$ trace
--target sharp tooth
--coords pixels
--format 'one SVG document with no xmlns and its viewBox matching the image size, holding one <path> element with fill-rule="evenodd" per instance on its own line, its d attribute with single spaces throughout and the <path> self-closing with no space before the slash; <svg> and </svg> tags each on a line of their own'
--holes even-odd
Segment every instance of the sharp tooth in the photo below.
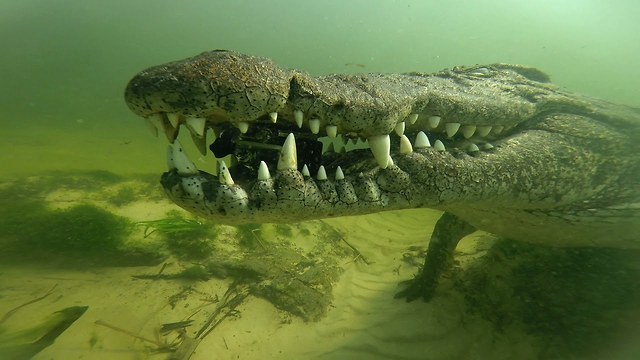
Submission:
<svg viewBox="0 0 640 360">
<path fill-rule="evenodd" d="M 310 119 L 308 123 L 310 130 L 313 134 L 318 134 L 320 129 L 320 120 L 318 119 Z"/>
<path fill-rule="evenodd" d="M 187 118 L 186 120 L 186 124 L 190 131 L 195 134 L 201 137 L 204 135 L 205 130 L 206 120 L 203 118 Z"/>
<path fill-rule="evenodd" d="M 180 115 L 179 115 L 175 113 L 166 113 L 168 119 L 171 124 L 174 128 L 178 128 L 180 123 Z"/>
<path fill-rule="evenodd" d="M 407 120 L 408 122 L 409 120 L 409 124 L 412 125 L 417 121 L 419 114 L 415 113 L 410 115 L 409 116 Z"/>
<path fill-rule="evenodd" d="M 218 181 L 223 185 L 232 185 L 235 183 L 234 182 L 229 171 L 225 162 L 223 161 L 219 161 L 218 166 Z"/>
<path fill-rule="evenodd" d="M 336 181 L 343 180 L 344 178 L 344 174 L 340 166 L 337 166 L 335 175 L 335 179 Z"/>
<path fill-rule="evenodd" d="M 482 148 L 485 150 L 490 150 L 494 148 L 494 146 L 493 145 L 489 143 L 486 143 L 482 145 Z"/>
<path fill-rule="evenodd" d="M 266 180 L 270 178 L 271 177 L 267 166 L 265 162 L 263 161 L 261 161 L 259 166 L 257 178 L 259 179 L 257 180 Z"/>
<path fill-rule="evenodd" d="M 304 177 L 310 177 L 310 173 L 306 164 L 304 164 L 302 169 L 302 173 Z"/>
<path fill-rule="evenodd" d="M 297 153 L 295 140 L 295 136 L 291 132 L 285 140 L 285 141 L 281 150 L 277 166 L 277 170 L 293 169 L 297 169 Z"/>
<path fill-rule="evenodd" d="M 468 151 L 471 152 L 475 152 L 479 151 L 479 147 L 476 144 L 472 144 L 468 146 Z"/>
<path fill-rule="evenodd" d="M 272 123 L 276 123 L 277 121 L 278 113 L 276 112 L 273 112 L 269 113 L 269 115 L 270 118 Z"/>
<path fill-rule="evenodd" d="M 239 129 L 242 134 L 243 132 L 243 134 L 247 132 L 249 128 L 249 124 L 246 122 L 240 122 L 236 124 L 237 128 Z"/>
<path fill-rule="evenodd" d="M 439 140 L 436 140 L 434 144 L 433 148 L 438 151 L 445 151 L 445 147 L 443 143 Z"/>
<path fill-rule="evenodd" d="M 476 126 L 474 125 L 466 125 L 462 127 L 462 133 L 464 137 L 468 139 L 468 138 L 472 137 L 476 130 Z"/>
<path fill-rule="evenodd" d="M 448 123 L 446 124 L 445 125 L 445 130 L 447 134 L 448 137 L 453 137 L 457 132 L 460 127 L 460 123 Z"/>
<path fill-rule="evenodd" d="M 494 134 L 499 134 L 504 130 L 504 126 L 495 126 L 493 129 Z"/>
<path fill-rule="evenodd" d="M 390 137 L 387 133 L 387 135 L 381 135 L 369 137 L 368 140 L 369 146 L 379 166 L 384 169 L 388 167 L 390 156 Z"/>
<path fill-rule="evenodd" d="M 409 140 L 406 135 L 402 135 L 400 139 L 400 153 L 403 154 L 409 154 L 413 152 L 413 149 L 411 144 Z"/>
<path fill-rule="evenodd" d="M 439 125 L 441 118 L 440 116 L 430 116 L 428 119 L 429 126 L 432 128 L 437 128 Z"/>
<path fill-rule="evenodd" d="M 492 128 L 492 126 L 478 126 L 477 129 L 477 133 L 481 136 L 487 136 L 490 132 Z"/>
<path fill-rule="evenodd" d="M 401 136 L 404 134 L 405 128 L 405 122 L 398 122 L 395 127 L 395 132 L 399 135 L 397 136 Z"/>
<path fill-rule="evenodd" d="M 294 117 L 294 119 L 298 127 L 298 128 L 302 128 L 303 122 L 303 112 L 299 110 L 295 110 L 293 113 Z"/>
<path fill-rule="evenodd" d="M 199 173 L 197 168 L 194 163 L 190 160 L 184 151 L 179 141 L 176 139 L 173 143 L 168 146 L 167 153 L 167 163 L 169 170 L 177 169 L 178 174 L 183 175 L 194 175 Z"/>
<path fill-rule="evenodd" d="M 335 138 L 337 135 L 337 126 L 331 125 L 329 125 L 325 127 L 325 130 L 328 136 L 332 138 Z"/>
<path fill-rule="evenodd" d="M 427 136 L 424 132 L 420 131 L 416 136 L 415 145 L 416 148 L 426 148 L 431 147 L 431 145 L 429 140 Z"/>
<path fill-rule="evenodd" d="M 160 114 L 156 113 L 149 116 L 149 117 L 145 118 L 145 123 L 147 127 L 151 132 L 153 136 L 157 137 L 158 135 L 158 129 L 162 129 L 163 128 L 162 124 L 163 124 L 162 116 Z"/>
<path fill-rule="evenodd" d="M 327 177 L 325 169 L 323 165 L 321 165 L 318 170 L 316 178 L 319 180 L 324 181 L 322 180 L 327 180 Z"/>
<path fill-rule="evenodd" d="M 198 136 L 192 132 L 190 132 L 191 137 L 194 144 L 200 153 L 204 156 L 206 156 L 208 147 L 207 146 L 206 136 Z"/>
</svg>

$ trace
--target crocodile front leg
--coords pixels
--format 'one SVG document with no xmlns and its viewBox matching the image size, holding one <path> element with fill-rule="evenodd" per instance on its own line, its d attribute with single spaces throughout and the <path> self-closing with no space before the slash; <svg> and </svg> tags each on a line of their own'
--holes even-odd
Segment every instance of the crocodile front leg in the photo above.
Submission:
<svg viewBox="0 0 640 360">
<path fill-rule="evenodd" d="M 396 294 L 394 298 L 405 298 L 409 302 L 421 297 L 426 301 L 430 300 L 436 289 L 438 280 L 443 271 L 449 268 L 453 262 L 453 253 L 459 241 L 464 237 L 475 231 L 476 229 L 460 218 L 450 213 L 445 212 L 436 224 L 430 240 L 424 264 L 422 270 L 413 280 L 409 281 L 408 287 Z"/>
</svg>

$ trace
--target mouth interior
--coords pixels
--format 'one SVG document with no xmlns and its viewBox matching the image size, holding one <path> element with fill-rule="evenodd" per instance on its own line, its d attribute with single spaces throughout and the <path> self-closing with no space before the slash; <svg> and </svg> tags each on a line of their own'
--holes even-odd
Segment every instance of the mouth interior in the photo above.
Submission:
<svg viewBox="0 0 640 360">
<path fill-rule="evenodd" d="M 170 142 L 176 140 L 181 124 L 188 128 L 197 147 L 204 156 L 210 153 L 218 159 L 230 156 L 231 162 L 229 171 L 234 180 L 254 180 L 262 160 L 266 163 L 270 172 L 275 173 L 284 142 L 289 134 L 294 134 L 297 154 L 298 171 L 305 165 L 313 177 L 323 165 L 328 170 L 334 170 L 340 165 L 344 170 L 356 163 L 370 161 L 375 166 L 368 140 L 355 134 L 326 134 L 314 133 L 306 127 L 296 125 L 297 121 L 282 118 L 275 122 L 273 113 L 250 123 L 233 124 L 229 122 L 213 123 L 204 119 L 195 119 L 173 114 L 159 113 L 149 118 L 156 119 L 153 131 L 163 128 Z M 396 126 L 396 134 L 389 134 L 391 159 L 404 151 L 400 140 L 405 136 L 415 148 L 428 148 L 440 152 L 446 152 L 457 158 L 469 156 L 477 156 L 485 152 L 493 151 L 495 147 L 506 134 L 505 128 L 501 126 L 479 126 L 456 123 L 447 123 L 438 116 L 428 116 L 420 121 L 405 121 Z M 210 127 L 216 136 L 207 138 L 207 131 Z M 194 128 L 202 126 L 198 131 Z"/>
</svg>

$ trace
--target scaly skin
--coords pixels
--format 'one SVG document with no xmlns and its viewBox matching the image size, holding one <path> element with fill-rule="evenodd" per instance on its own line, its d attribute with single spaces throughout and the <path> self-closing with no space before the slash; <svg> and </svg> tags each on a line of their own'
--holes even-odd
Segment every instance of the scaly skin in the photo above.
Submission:
<svg viewBox="0 0 640 360">
<path fill-rule="evenodd" d="M 340 164 L 345 179 L 317 180 L 289 167 L 277 171 L 274 161 L 267 163 L 273 176 L 260 181 L 240 169 L 256 170 L 259 160 L 274 158 L 267 150 L 237 147 L 231 151 L 239 157 L 239 170 L 232 170 L 234 184 L 190 167 L 187 171 L 174 168 L 163 175 L 162 183 L 172 200 L 183 208 L 222 223 L 287 222 L 371 213 L 381 211 L 425 207 L 443 210 L 445 214 L 436 226 L 422 273 L 401 295 L 411 299 L 431 296 L 439 273 L 450 263 L 451 254 L 460 238 L 477 229 L 512 239 L 555 246 L 597 246 L 640 249 L 640 110 L 562 91 L 550 84 L 546 75 L 536 69 L 502 64 L 456 68 L 435 73 L 333 75 L 314 78 L 296 70 L 282 70 L 268 60 L 225 51 L 212 51 L 188 59 L 146 69 L 131 79 L 124 96 L 132 112 L 154 121 L 172 141 L 178 134 L 171 122 L 188 124 L 189 118 L 203 118 L 213 130 L 231 133 L 227 124 L 246 124 L 257 131 L 234 135 L 233 142 L 261 139 L 282 141 L 287 133 L 294 132 L 297 138 L 314 136 L 309 129 L 310 120 L 319 120 L 321 134 L 329 124 L 346 138 L 378 138 L 391 133 L 391 162 L 375 160 L 369 151 L 359 150 L 337 155 L 325 154 L 322 163 L 332 171 Z M 446 152 L 423 146 L 398 150 L 399 137 L 393 131 L 404 120 L 406 134 L 413 138 L 418 131 L 427 132 L 431 142 L 438 138 L 447 146 Z M 452 136 L 445 134 L 445 123 L 462 123 L 462 129 Z M 205 151 L 207 138 L 194 134 L 195 144 Z M 268 128 L 279 129 L 282 134 L 267 137 L 259 135 Z M 475 125 L 477 131 L 467 139 L 460 132 Z M 302 130 L 295 125 L 296 111 L 304 119 Z M 307 153 L 308 142 L 298 146 L 298 154 Z M 273 125 L 268 114 L 278 112 L 278 123 Z M 428 121 L 441 118 L 435 129 Z M 309 164 L 314 174 L 319 164 Z"/>
</svg>

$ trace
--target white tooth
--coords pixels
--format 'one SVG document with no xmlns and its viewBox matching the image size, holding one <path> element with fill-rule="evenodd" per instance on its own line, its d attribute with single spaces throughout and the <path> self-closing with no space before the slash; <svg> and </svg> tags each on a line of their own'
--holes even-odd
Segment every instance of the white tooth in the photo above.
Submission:
<svg viewBox="0 0 640 360">
<path fill-rule="evenodd" d="M 395 127 L 395 132 L 399 135 L 397 136 L 401 136 L 404 134 L 405 128 L 405 122 L 398 122 Z"/>
<path fill-rule="evenodd" d="M 485 150 L 490 150 L 494 148 L 494 146 L 493 145 L 489 143 L 486 143 L 482 145 L 482 148 Z"/>
<path fill-rule="evenodd" d="M 436 140 L 433 148 L 438 151 L 443 151 L 445 150 L 445 146 L 444 145 L 440 140 Z"/>
<path fill-rule="evenodd" d="M 468 138 L 472 137 L 476 130 L 476 126 L 474 125 L 466 125 L 462 127 L 462 133 L 464 137 L 468 139 Z"/>
<path fill-rule="evenodd" d="M 335 180 L 339 181 L 344 179 L 344 174 L 340 166 L 337 166 L 335 176 Z"/>
<path fill-rule="evenodd" d="M 468 146 L 468 151 L 471 152 L 475 152 L 479 151 L 479 147 L 476 144 L 472 144 Z"/>
<path fill-rule="evenodd" d="M 259 179 L 257 180 L 266 180 L 270 178 L 271 177 L 267 166 L 265 162 L 263 161 L 261 161 L 259 166 L 257 178 Z"/>
<path fill-rule="evenodd" d="M 219 161 L 218 166 L 218 181 L 223 185 L 232 185 L 235 183 L 234 182 L 229 171 L 225 162 L 223 161 Z"/>
<path fill-rule="evenodd" d="M 393 166 L 394 164 L 393 160 L 390 156 L 388 162 L 388 166 Z"/>
<path fill-rule="evenodd" d="M 189 132 L 191 136 L 191 138 L 194 144 L 198 150 L 203 156 L 207 156 L 207 145 L 206 136 L 198 136 L 192 132 Z"/>
<path fill-rule="evenodd" d="M 499 134 L 504 130 L 504 126 L 495 126 L 493 129 L 494 134 Z"/>
<path fill-rule="evenodd" d="M 144 119 L 145 123 L 145 124 L 150 131 L 153 136 L 157 137 L 158 135 L 158 129 L 162 129 L 162 119 L 160 114 L 154 114 Z"/>
<path fill-rule="evenodd" d="M 169 170 L 176 169 L 179 175 L 191 175 L 198 174 L 198 170 L 194 163 L 190 160 L 184 151 L 179 141 L 175 140 L 173 143 L 168 146 L 167 153 L 167 163 Z"/>
<path fill-rule="evenodd" d="M 400 139 L 400 153 L 403 154 L 409 154 L 413 152 L 413 149 L 411 144 L 409 140 L 406 135 L 402 135 Z"/>
<path fill-rule="evenodd" d="M 203 137 L 205 130 L 206 120 L 203 118 L 187 118 L 186 120 L 186 124 L 189 129 L 194 133 L 199 136 Z"/>
<path fill-rule="evenodd" d="M 477 129 L 477 133 L 481 136 L 487 136 L 490 132 L 492 128 L 492 126 L 478 126 Z"/>
<path fill-rule="evenodd" d="M 448 123 L 446 124 L 445 125 L 445 130 L 449 138 L 455 135 L 460 127 L 460 123 Z"/>
<path fill-rule="evenodd" d="M 379 135 L 377 136 L 372 136 L 368 138 L 369 146 L 379 166 L 384 169 L 388 167 L 390 156 L 390 135 Z"/>
<path fill-rule="evenodd" d="M 417 120 L 419 115 L 416 113 L 409 115 L 408 119 L 407 119 L 411 125 L 415 124 L 415 123 Z"/>
<path fill-rule="evenodd" d="M 310 130 L 313 134 L 318 134 L 320 129 L 320 120 L 318 119 L 310 119 L 308 123 Z"/>
<path fill-rule="evenodd" d="M 169 121 L 174 128 L 178 128 L 180 121 L 180 115 L 179 115 L 175 113 L 168 113 L 166 114 Z"/>
<path fill-rule="evenodd" d="M 247 132 L 249 128 L 249 124 L 246 122 L 240 122 L 236 124 L 237 128 L 239 129 L 242 134 L 243 132 L 243 134 Z"/>
<path fill-rule="evenodd" d="M 416 136 L 415 145 L 416 148 L 426 148 L 431 147 L 431 145 L 429 140 L 427 136 L 424 132 L 420 131 Z"/>
<path fill-rule="evenodd" d="M 324 181 L 322 180 L 327 180 L 326 170 L 325 169 L 323 165 L 321 165 L 318 170 L 316 178 L 319 180 Z"/>
<path fill-rule="evenodd" d="M 306 164 L 304 164 L 302 169 L 302 173 L 304 177 L 310 177 L 310 173 Z"/>
<path fill-rule="evenodd" d="M 293 169 L 297 169 L 297 152 L 296 148 L 295 137 L 293 133 L 290 133 L 285 140 L 285 141 L 281 150 L 277 166 L 277 170 Z"/>
<path fill-rule="evenodd" d="M 272 123 L 276 123 L 277 121 L 278 113 L 276 112 L 272 112 L 268 114 L 270 115 L 269 116 L 272 122 Z"/>
<path fill-rule="evenodd" d="M 337 135 L 337 126 L 331 125 L 329 125 L 325 127 L 325 130 L 328 136 L 328 137 L 335 138 Z"/>
<path fill-rule="evenodd" d="M 295 121 L 298 127 L 298 128 L 302 128 L 303 122 L 303 112 L 299 110 L 295 110 L 293 113 Z"/>
<path fill-rule="evenodd" d="M 440 116 L 430 116 L 428 119 L 429 126 L 432 128 L 437 128 L 440 122 L 441 118 Z"/>
</svg>

